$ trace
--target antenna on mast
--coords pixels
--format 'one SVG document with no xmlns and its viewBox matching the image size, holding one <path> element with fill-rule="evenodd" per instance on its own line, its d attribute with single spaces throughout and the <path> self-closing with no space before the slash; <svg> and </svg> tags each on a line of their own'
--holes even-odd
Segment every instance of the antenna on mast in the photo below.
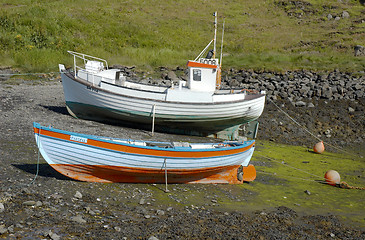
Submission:
<svg viewBox="0 0 365 240">
<path fill-rule="evenodd" d="M 214 12 L 213 16 L 215 17 L 214 25 L 215 29 L 214 38 L 214 45 L 213 54 L 213 58 L 215 58 L 216 52 L 216 43 L 217 27 L 217 12 Z"/>
</svg>

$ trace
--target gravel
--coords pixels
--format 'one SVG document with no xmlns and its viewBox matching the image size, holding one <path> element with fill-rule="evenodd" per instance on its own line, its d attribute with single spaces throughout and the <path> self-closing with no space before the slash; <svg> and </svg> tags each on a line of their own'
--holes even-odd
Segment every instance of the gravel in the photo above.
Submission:
<svg viewBox="0 0 365 240">
<path fill-rule="evenodd" d="M 324 216 L 302 215 L 285 206 L 274 209 L 254 211 L 243 209 L 234 211 L 220 210 L 219 201 L 214 195 L 217 185 L 170 185 L 170 193 L 163 193 L 164 186 L 141 184 L 106 184 L 77 182 L 60 175 L 47 165 L 38 154 L 32 129 L 32 121 L 62 129 L 91 134 L 139 139 L 155 139 L 193 141 L 207 140 L 198 137 L 180 136 L 157 133 L 153 136 L 147 131 L 108 125 L 101 123 L 74 119 L 66 112 L 60 79 L 44 80 L 28 81 L 19 80 L 9 84 L 0 81 L 0 128 L 1 132 L 0 147 L 2 173 L 0 177 L 0 238 L 9 239 L 200 239 L 365 239 L 365 233 L 362 229 L 345 225 L 338 217 L 331 215 Z M 354 142 L 363 143 L 364 114 L 364 100 L 360 99 L 355 101 L 327 102 L 318 100 L 311 109 L 306 106 L 298 107 L 289 102 L 275 102 L 308 128 L 332 142 L 346 145 Z M 261 120 L 259 138 L 295 144 L 310 144 L 311 140 L 277 109 L 272 103 L 268 102 Z M 206 196 L 199 206 L 187 205 L 185 199 L 189 192 L 189 188 Z M 38 175 L 36 176 L 38 156 L 40 162 Z M 297 137 L 290 138 L 293 131 Z M 341 127 L 339 132 L 336 126 Z"/>
</svg>

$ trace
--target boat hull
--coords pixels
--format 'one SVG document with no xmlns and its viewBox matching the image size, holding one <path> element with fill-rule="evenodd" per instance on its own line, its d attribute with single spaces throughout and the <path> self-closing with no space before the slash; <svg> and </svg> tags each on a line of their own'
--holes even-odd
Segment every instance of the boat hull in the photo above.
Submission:
<svg viewBox="0 0 365 240">
<path fill-rule="evenodd" d="M 62 174 L 76 180 L 92 182 L 114 182 L 137 183 L 165 183 L 167 178 L 167 183 L 223 183 L 236 184 L 255 179 L 248 176 L 256 173 L 254 168 L 248 165 L 254 150 L 254 141 L 248 141 L 231 146 L 208 149 L 195 149 L 191 147 L 179 147 L 167 148 L 143 146 L 128 143 L 120 140 L 116 141 L 91 135 L 84 135 L 41 126 L 35 122 L 34 127 L 35 138 L 40 152 L 49 165 Z M 243 175 L 249 177 L 241 179 L 238 176 L 243 166 Z"/>
<path fill-rule="evenodd" d="M 151 130 L 154 115 L 155 130 L 160 131 L 202 136 L 213 136 L 231 139 L 237 138 L 238 127 L 243 124 L 257 119 L 262 113 L 266 96 L 262 95 L 252 99 L 209 103 L 167 101 L 162 99 L 166 98 L 166 93 L 151 92 L 139 90 L 133 90 L 110 84 L 105 83 L 106 88 L 93 85 L 91 82 L 76 78 L 71 74 L 67 72 L 61 73 L 66 105 L 70 114 L 78 118 L 116 123 Z"/>
</svg>

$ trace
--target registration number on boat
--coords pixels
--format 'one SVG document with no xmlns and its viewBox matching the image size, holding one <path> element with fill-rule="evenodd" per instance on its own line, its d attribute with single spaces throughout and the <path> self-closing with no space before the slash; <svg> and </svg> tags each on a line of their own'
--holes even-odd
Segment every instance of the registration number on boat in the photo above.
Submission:
<svg viewBox="0 0 365 240">
<path fill-rule="evenodd" d="M 78 136 L 70 135 L 70 140 L 75 141 L 86 143 L 87 143 L 87 138 L 80 137 Z"/>
<path fill-rule="evenodd" d="M 93 92 L 98 92 L 98 89 L 94 88 L 90 86 L 87 86 L 87 89 L 92 91 Z"/>
</svg>

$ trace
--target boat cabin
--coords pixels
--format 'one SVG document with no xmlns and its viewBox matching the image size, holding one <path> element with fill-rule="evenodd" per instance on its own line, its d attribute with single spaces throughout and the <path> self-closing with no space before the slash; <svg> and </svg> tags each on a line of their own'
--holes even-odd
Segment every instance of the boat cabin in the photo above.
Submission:
<svg viewBox="0 0 365 240">
<path fill-rule="evenodd" d="M 219 67 L 218 59 L 201 58 L 197 61 L 192 60 L 188 61 L 188 88 L 193 91 L 213 92 L 216 90 L 217 78 Z"/>
</svg>

